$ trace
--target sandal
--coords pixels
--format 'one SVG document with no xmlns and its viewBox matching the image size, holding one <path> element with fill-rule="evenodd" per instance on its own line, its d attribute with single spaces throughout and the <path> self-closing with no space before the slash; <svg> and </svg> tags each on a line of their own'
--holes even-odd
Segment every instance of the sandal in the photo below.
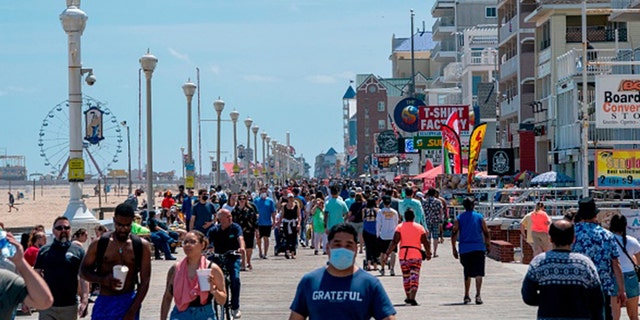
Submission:
<svg viewBox="0 0 640 320">
<path fill-rule="evenodd" d="M 483 302 L 480 296 L 479 295 L 475 297 L 475 303 L 478 305 L 483 304 Z"/>
<path fill-rule="evenodd" d="M 463 304 L 467 304 L 471 302 L 471 300 L 469 296 L 464 296 L 463 302 L 465 303 Z"/>
<path fill-rule="evenodd" d="M 253 270 L 252 265 L 248 264 L 246 268 L 248 271 L 252 271 Z"/>
</svg>

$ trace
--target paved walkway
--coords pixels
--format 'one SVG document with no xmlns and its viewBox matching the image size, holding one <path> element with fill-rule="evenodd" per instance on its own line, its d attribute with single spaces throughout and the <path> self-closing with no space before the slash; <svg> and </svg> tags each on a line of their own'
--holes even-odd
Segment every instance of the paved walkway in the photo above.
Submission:
<svg viewBox="0 0 640 320">
<path fill-rule="evenodd" d="M 520 285 L 527 266 L 515 263 L 506 265 L 487 258 L 487 273 L 482 292 L 484 305 L 462 305 L 463 294 L 462 267 L 451 255 L 449 240 L 439 247 L 439 257 L 425 263 L 421 272 L 420 288 L 416 300 L 421 304 L 415 307 L 405 306 L 399 265 L 396 266 L 396 277 L 387 276 L 380 277 L 378 273 L 374 273 L 382 282 L 396 308 L 398 319 L 417 319 L 426 316 L 431 319 L 535 319 L 536 309 L 525 305 L 520 298 Z M 242 319 L 288 319 L 289 309 L 298 281 L 304 273 L 324 265 L 328 257 L 322 255 L 314 256 L 311 249 L 302 247 L 296 260 L 287 260 L 281 255 L 277 257 L 271 256 L 266 260 L 254 260 L 254 271 L 241 273 L 242 284 L 241 303 Z M 159 319 L 160 307 L 167 271 L 172 262 L 168 261 L 153 261 L 151 287 L 143 305 L 141 319 Z M 18 319 L 37 319 L 37 313 L 31 316 L 19 316 Z M 357 262 L 361 263 L 363 256 L 359 254 Z M 178 257 L 184 257 L 181 252 Z"/>
</svg>

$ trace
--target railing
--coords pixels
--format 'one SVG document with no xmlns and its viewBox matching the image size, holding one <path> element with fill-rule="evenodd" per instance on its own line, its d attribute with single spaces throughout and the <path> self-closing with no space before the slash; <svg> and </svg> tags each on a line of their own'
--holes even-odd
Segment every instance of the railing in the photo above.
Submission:
<svg viewBox="0 0 640 320">
<path fill-rule="evenodd" d="M 579 148 L 581 145 L 581 128 L 580 123 L 574 123 L 568 125 L 558 126 L 555 128 L 556 132 L 556 147 L 561 150 L 566 149 Z"/>
<path fill-rule="evenodd" d="M 499 36 L 499 41 L 501 42 L 518 32 L 519 28 L 519 23 L 518 16 L 515 16 L 503 25 L 501 26 Z"/>
<path fill-rule="evenodd" d="M 518 70 L 520 62 L 520 60 L 519 56 L 513 56 L 513 57 L 500 65 L 500 77 L 501 79 L 505 79 L 509 76 L 515 74 Z"/>
<path fill-rule="evenodd" d="M 594 42 L 612 42 L 616 40 L 615 37 L 616 28 L 612 26 L 587 26 L 587 41 Z M 578 43 L 582 42 L 582 26 L 567 26 L 566 29 L 566 43 Z M 621 27 L 617 27 L 618 35 L 618 41 L 627 41 L 627 28 Z"/>
<path fill-rule="evenodd" d="M 568 52 L 558 57 L 556 61 L 556 69 L 558 81 L 564 81 L 572 77 L 581 75 L 583 69 L 582 62 L 582 49 L 573 49 Z M 605 62 L 617 60 L 613 49 L 595 49 L 587 51 L 587 55 L 590 59 L 590 61 Z M 604 74 L 611 74 L 612 70 L 612 65 L 592 65 L 587 67 L 587 75 L 590 76 Z"/>
<path fill-rule="evenodd" d="M 461 60 L 465 62 L 465 67 L 468 65 L 477 65 L 492 66 L 496 66 L 496 56 L 495 51 L 485 51 L 471 50 L 467 50 L 463 56 Z"/>
<path fill-rule="evenodd" d="M 516 112 L 520 109 L 521 99 L 520 95 L 517 95 L 509 99 L 503 100 L 501 104 L 500 105 L 500 116 L 503 117 Z"/>
</svg>

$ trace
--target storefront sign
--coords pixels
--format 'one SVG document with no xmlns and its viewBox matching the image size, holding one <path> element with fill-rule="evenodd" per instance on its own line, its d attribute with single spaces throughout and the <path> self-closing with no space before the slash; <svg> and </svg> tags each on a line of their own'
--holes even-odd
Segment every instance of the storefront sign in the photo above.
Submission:
<svg viewBox="0 0 640 320">
<path fill-rule="evenodd" d="M 596 150 L 596 188 L 603 189 L 640 189 L 640 150 Z"/>
<path fill-rule="evenodd" d="M 606 76 L 596 76 L 595 124 L 596 128 L 636 128 L 640 127 L 640 76 L 636 75 L 606 75 Z"/>
</svg>

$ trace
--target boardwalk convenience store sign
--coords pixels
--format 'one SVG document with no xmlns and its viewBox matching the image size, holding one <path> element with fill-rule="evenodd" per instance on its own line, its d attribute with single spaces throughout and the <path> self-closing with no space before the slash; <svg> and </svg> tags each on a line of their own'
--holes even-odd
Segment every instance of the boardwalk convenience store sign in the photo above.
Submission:
<svg viewBox="0 0 640 320">
<path fill-rule="evenodd" d="M 601 189 L 640 189 L 640 150 L 596 150 L 596 188 Z"/>
<path fill-rule="evenodd" d="M 636 75 L 609 75 L 605 76 L 596 76 L 595 122 L 596 128 L 613 128 L 617 129 L 624 128 L 636 128 L 640 127 L 640 76 Z"/>
</svg>

